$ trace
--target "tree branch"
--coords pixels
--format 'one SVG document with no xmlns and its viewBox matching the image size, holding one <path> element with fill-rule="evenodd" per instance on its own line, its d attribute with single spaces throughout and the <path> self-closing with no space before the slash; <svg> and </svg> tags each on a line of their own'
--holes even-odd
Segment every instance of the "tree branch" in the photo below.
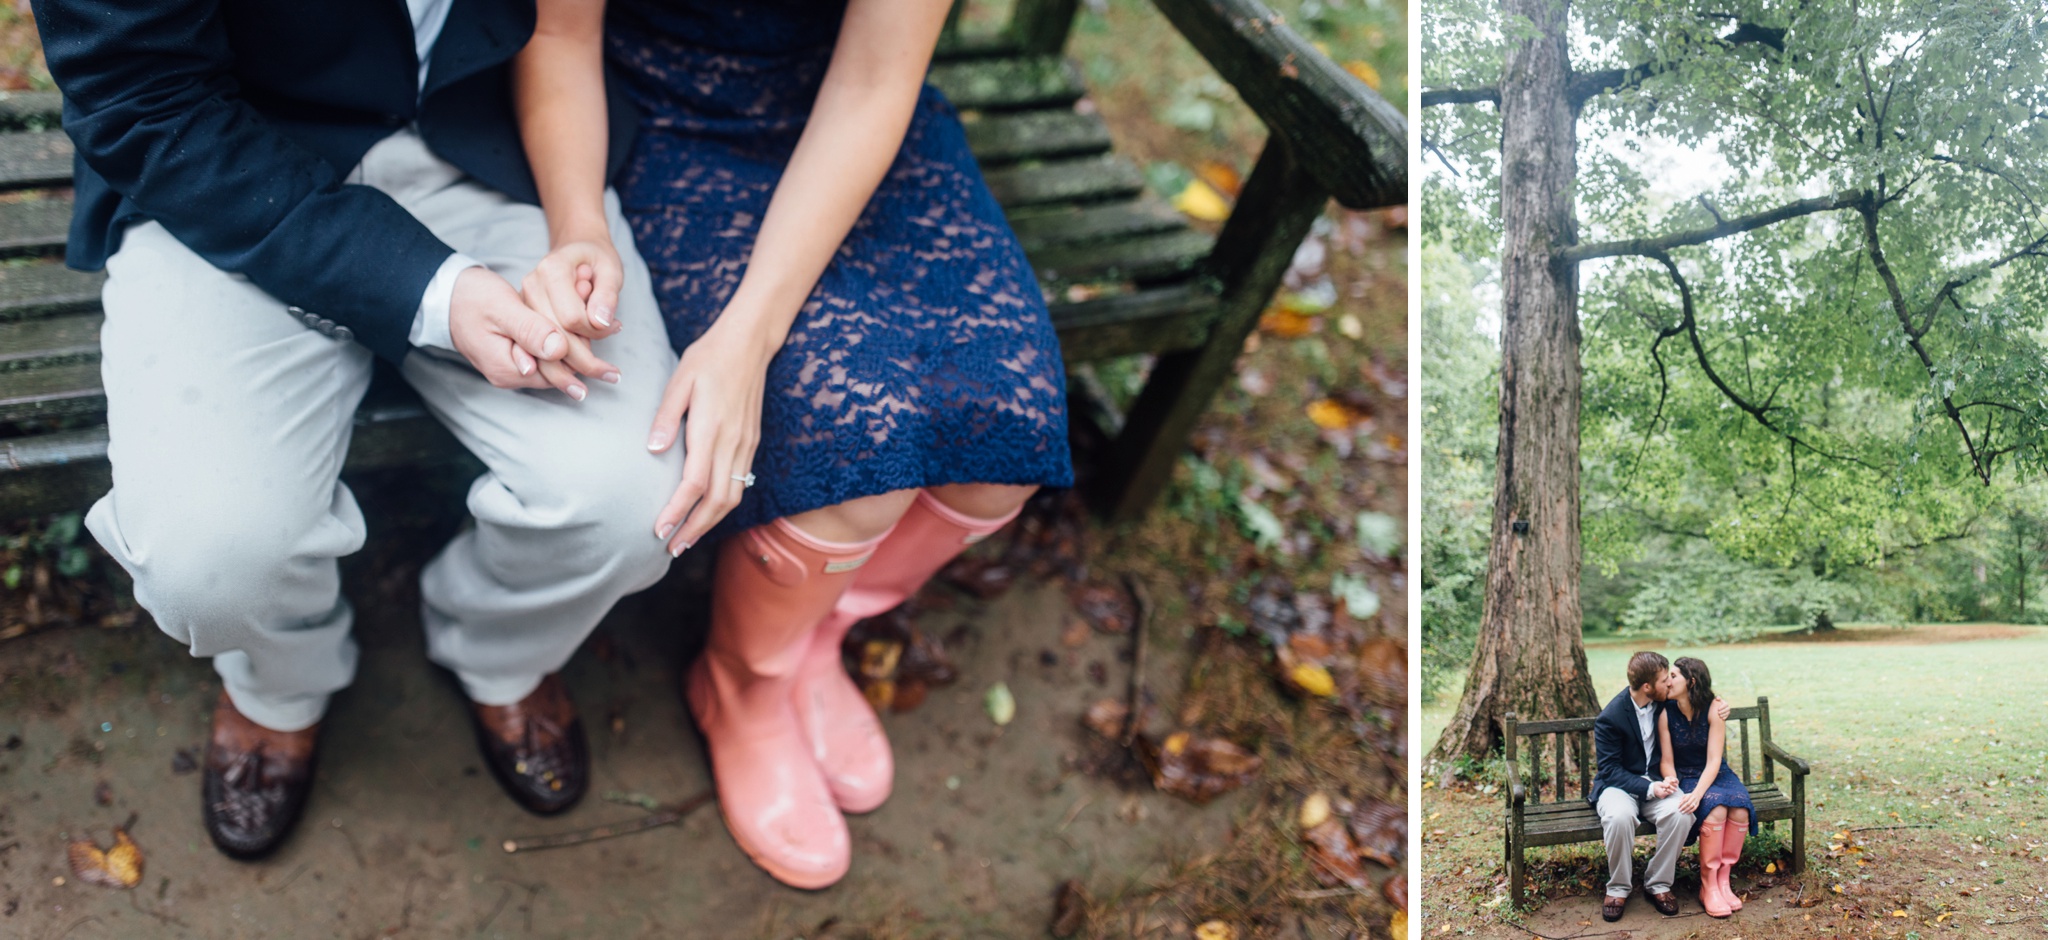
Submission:
<svg viewBox="0 0 2048 940">
<path fill-rule="evenodd" d="M 1567 95 L 1575 111 L 1580 110 L 1587 101 L 1606 92 L 1640 85 L 1644 80 L 1674 69 L 1684 57 L 1677 56 L 1662 62 L 1646 63 L 1626 68 L 1617 68 L 1574 74 L 1568 82 Z M 1736 29 L 1726 37 L 1719 37 L 1714 40 L 1713 47 L 1725 50 L 1756 44 L 1764 45 L 1779 53 L 1784 53 L 1785 29 L 1738 21 Z"/>
<path fill-rule="evenodd" d="M 1655 258 L 1674 248 L 1696 245 L 1814 213 L 1856 207 L 1869 194 L 1863 190 L 1844 190 L 1832 195 L 1803 200 L 1761 212 L 1724 220 L 1708 228 L 1679 232 L 1659 237 L 1630 239 L 1567 246 L 1556 253 L 1560 262 L 1573 263 L 1605 257 L 1639 255 Z"/>
<path fill-rule="evenodd" d="M 1425 89 L 1421 95 L 1421 103 L 1423 107 L 1429 107 L 1448 104 L 1464 104 L 1487 103 L 1500 106 L 1500 93 L 1498 88 L 1490 87 L 1464 89 Z"/>
</svg>

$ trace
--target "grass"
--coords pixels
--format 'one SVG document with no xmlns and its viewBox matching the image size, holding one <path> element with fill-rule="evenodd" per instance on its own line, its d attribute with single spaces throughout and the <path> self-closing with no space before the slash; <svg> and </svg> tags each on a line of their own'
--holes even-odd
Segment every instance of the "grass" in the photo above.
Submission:
<svg viewBox="0 0 2048 940">
<path fill-rule="evenodd" d="M 1765 694 L 1771 701 L 1774 741 L 1810 763 L 1808 848 L 1812 889 L 1854 897 L 1859 882 L 1904 901 L 1902 922 L 1925 920 L 1939 928 L 2034 911 L 2036 929 L 2048 872 L 2048 691 L 2031 665 L 2048 657 L 2048 628 L 2012 627 L 2010 638 L 1938 643 L 1765 641 L 1685 650 L 1656 644 L 1666 656 L 1693 655 L 1709 663 L 1718 693 L 1738 705 Z M 1465 888 L 1430 898 L 1429 914 L 1471 929 L 1500 907 L 1489 881 L 1500 870 L 1498 824 L 1503 811 L 1498 795 L 1481 790 L 1425 793 L 1425 884 L 1438 872 Z M 1626 658 L 1643 643 L 1632 639 L 1592 644 L 1586 654 L 1602 701 L 1622 688 Z M 1531 850 L 1532 869 L 1575 870 L 1584 866 L 1594 846 Z M 1455 705 L 1455 691 L 1422 709 L 1422 742 L 1434 742 Z M 1941 919 L 1943 908 L 1972 910 Z"/>
</svg>

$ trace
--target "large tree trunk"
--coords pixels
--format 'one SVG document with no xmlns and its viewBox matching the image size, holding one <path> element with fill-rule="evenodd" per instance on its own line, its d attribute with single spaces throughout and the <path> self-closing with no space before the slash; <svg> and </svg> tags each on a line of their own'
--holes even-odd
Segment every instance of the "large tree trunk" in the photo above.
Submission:
<svg viewBox="0 0 2048 940">
<path fill-rule="evenodd" d="M 1521 719 L 1585 716 L 1597 710 L 1581 637 L 1579 462 L 1581 375 L 1576 266 L 1554 260 L 1554 251 L 1575 242 L 1572 190 L 1575 175 L 1576 115 L 1569 97 L 1568 0 L 1503 0 L 1508 23 L 1525 16 L 1536 36 L 1510 49 L 1501 77 L 1504 245 L 1501 383 L 1494 507 L 1482 625 L 1459 708 L 1431 753 L 1431 760 L 1486 759 L 1500 747 L 1503 715 L 1512 711 Z"/>
</svg>

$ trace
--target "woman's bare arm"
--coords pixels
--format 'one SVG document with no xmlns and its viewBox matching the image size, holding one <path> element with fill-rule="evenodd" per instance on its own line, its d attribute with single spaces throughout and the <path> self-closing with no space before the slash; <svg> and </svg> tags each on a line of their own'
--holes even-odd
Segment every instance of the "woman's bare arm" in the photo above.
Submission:
<svg viewBox="0 0 2048 940">
<path fill-rule="evenodd" d="M 1660 780 L 1675 780 L 1675 766 L 1666 712 L 1659 708 L 1657 722 L 1660 750 Z"/>
<path fill-rule="evenodd" d="M 569 330 L 590 340 L 612 334 L 623 270 L 610 236 L 604 204 L 605 172 L 608 155 L 608 127 L 602 51 L 604 0 L 539 0 L 534 35 L 513 63 L 513 90 L 522 139 L 549 227 L 551 251 L 523 284 L 530 303 Z"/>
<path fill-rule="evenodd" d="M 744 487 L 733 479 L 749 472 L 757 442 L 767 365 L 782 346 L 800 310 L 896 158 L 909 128 L 949 0 L 851 0 L 811 115 L 766 210 L 744 276 L 715 322 L 683 355 L 651 430 L 648 447 L 659 452 L 674 443 L 677 427 L 688 413 L 684 481 L 657 519 L 656 526 L 677 553 L 702 536 L 738 502 Z"/>
</svg>

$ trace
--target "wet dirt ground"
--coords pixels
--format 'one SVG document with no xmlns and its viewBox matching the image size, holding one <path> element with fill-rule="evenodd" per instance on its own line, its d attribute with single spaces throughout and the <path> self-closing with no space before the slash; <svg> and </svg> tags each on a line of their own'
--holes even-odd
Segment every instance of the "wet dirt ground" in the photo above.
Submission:
<svg viewBox="0 0 2048 940">
<path fill-rule="evenodd" d="M 460 693 L 423 659 L 414 558 L 350 560 L 344 571 L 364 653 L 356 682 L 331 705 L 315 787 L 299 830 L 270 861 L 238 864 L 215 852 L 200 827 L 199 776 L 179 754 L 199 757 L 217 684 L 210 669 L 151 627 L 50 629 L 0 646 L 0 937 L 42 940 L 112 937 L 1042 937 L 1059 883 L 1078 877 L 1095 897 L 1109 897 L 1163 873 L 1172 857 L 1227 837 L 1239 793 L 1201 808 L 1154 792 L 1125 791 L 1071 768 L 1083 742 L 1076 716 L 1098 697 L 1123 694 L 1127 637 L 1093 636 L 1076 649 L 1058 642 L 1068 600 L 1057 586 L 1022 583 L 1001 599 L 926 614 L 921 629 L 945 636 L 963 678 L 912 712 L 887 719 L 899 762 L 895 796 L 878 812 L 851 820 L 857 860 L 848 879 L 822 893 L 786 889 L 752 866 L 728 838 L 714 808 L 702 809 L 679 825 L 561 849 L 506 855 L 503 840 L 631 821 L 644 811 L 602 798 L 609 790 L 677 802 L 709 785 L 699 741 L 675 692 L 679 666 L 700 641 L 702 626 L 687 567 L 619 606 L 564 671 L 593 744 L 592 794 L 565 816 L 542 819 L 515 807 L 481 766 Z M 127 817 L 146 860 L 141 885 L 126 891 L 82 885 L 66 867 L 67 841 L 90 836 L 103 845 Z M 1176 687 L 1187 657 L 1177 629 L 1154 625 L 1147 672 L 1155 688 Z M 981 706 L 986 688 L 1001 679 L 1016 693 L 1016 720 L 998 729 Z"/>
</svg>

